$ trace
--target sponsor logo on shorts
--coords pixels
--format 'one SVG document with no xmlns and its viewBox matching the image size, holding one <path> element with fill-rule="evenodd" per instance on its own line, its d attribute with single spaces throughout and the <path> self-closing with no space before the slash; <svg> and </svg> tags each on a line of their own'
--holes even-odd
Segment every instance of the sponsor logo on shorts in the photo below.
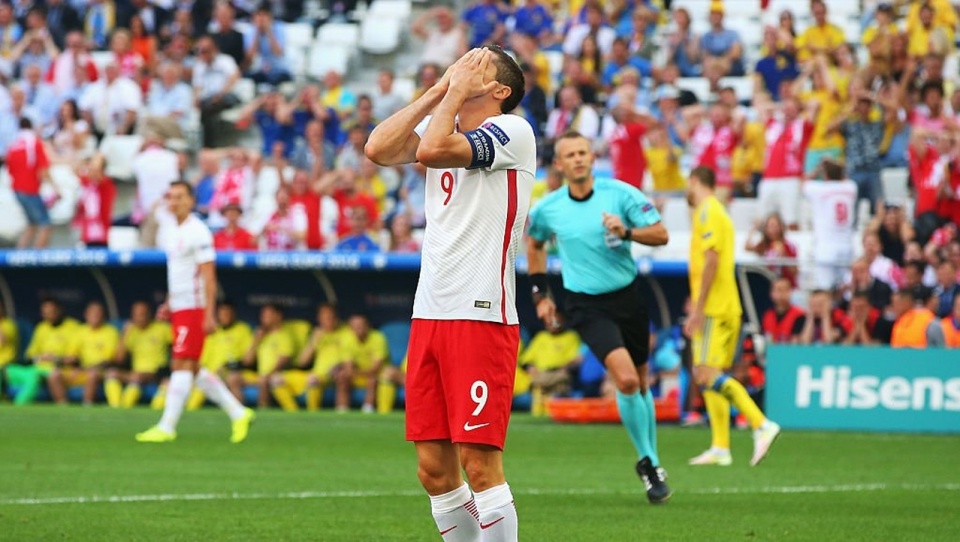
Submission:
<svg viewBox="0 0 960 542">
<path fill-rule="evenodd" d="M 463 427 L 464 431 L 468 432 L 485 427 L 490 425 L 490 423 L 486 423 L 474 425 L 471 425 L 470 422 L 465 422 L 464 426 Z"/>
<path fill-rule="evenodd" d="M 489 301 L 483 301 L 477 300 L 474 304 L 474 308 L 485 309 L 491 309 L 492 305 L 493 304 Z"/>
</svg>

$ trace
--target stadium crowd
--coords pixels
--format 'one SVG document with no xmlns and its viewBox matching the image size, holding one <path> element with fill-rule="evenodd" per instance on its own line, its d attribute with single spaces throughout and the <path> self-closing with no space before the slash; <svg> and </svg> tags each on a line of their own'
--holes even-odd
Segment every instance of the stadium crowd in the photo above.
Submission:
<svg viewBox="0 0 960 542">
<path fill-rule="evenodd" d="M 50 208 L 60 197 L 54 169 L 74 175 L 81 186 L 72 222 L 76 238 L 85 246 L 107 246 L 112 227 L 137 226 L 140 247 L 154 247 L 168 217 L 162 204 L 166 186 L 176 178 L 190 181 L 198 191 L 198 212 L 215 232 L 216 247 L 223 250 L 321 250 L 417 252 L 424 219 L 424 169 L 418 165 L 381 169 L 364 156 L 363 147 L 372 127 L 440 80 L 444 69 L 469 48 L 497 44 L 515 54 L 527 76 L 526 95 L 517 111 L 536 129 L 542 172 L 535 198 L 563 185 L 551 165 L 553 139 L 571 128 L 589 137 L 608 174 L 652 193 L 669 221 L 685 187 L 684 171 L 701 164 L 716 170 L 719 192 L 732 209 L 749 210 L 742 250 L 771 271 L 773 304 L 757 331 L 768 343 L 831 344 L 890 344 L 903 347 L 960 346 L 960 92 L 955 37 L 958 15 L 949 0 L 833 2 L 828 1 L 580 0 L 557 4 L 530 0 L 512 6 L 493 0 L 476 0 L 458 12 L 442 6 L 424 9 L 411 21 L 410 34 L 424 43 L 412 96 L 403 94 L 393 69 L 379 72 L 375 87 L 357 93 L 347 73 L 331 70 L 310 81 L 290 65 L 285 46 L 290 21 L 305 21 L 299 1 L 49 0 L 0 2 L 0 107 L 0 149 L 17 199 L 29 223 L 18 245 L 47 247 Z M 319 387 L 330 383 L 338 392 L 337 406 L 346 406 L 350 388 L 368 389 L 364 408 L 373 409 L 377 381 L 402 383 L 401 359 L 386 364 L 383 341 L 360 316 L 341 327 L 330 309 L 321 309 L 316 332 L 306 323 L 289 332 L 279 307 L 264 307 L 258 332 L 232 325 L 225 305 L 210 367 L 225 370 L 235 393 L 255 384 L 262 404 L 270 398 L 291 409 L 290 396 L 306 393 L 307 406 L 316 406 Z M 116 347 L 100 357 L 56 332 L 70 321 L 47 307 L 26 357 L 39 363 L 76 359 L 88 382 L 103 381 L 112 405 L 130 403 L 147 370 L 118 373 L 107 365 L 141 351 L 131 345 L 155 325 L 148 309 L 134 307 L 129 324 L 101 334 Z M 598 380 L 581 379 L 587 357 L 573 337 L 543 333 L 520 355 L 518 390 L 531 379 L 539 393 L 600 393 Z M 133 134 L 140 137 L 130 160 L 130 179 L 136 183 L 135 202 L 117 202 L 119 179 L 111 179 L 111 144 Z M 657 354 L 671 376 L 686 345 L 678 327 L 659 333 Z M 49 391 L 56 401 L 78 374 L 50 367 Z M 102 307 L 90 306 L 83 326 L 104 330 Z M 8 321 L 0 343 L 0 364 L 11 361 Z M 348 16 L 356 6 L 348 1 L 331 10 L 335 21 Z M 349 354 L 331 354 L 333 336 L 350 343 Z M 256 95 L 244 99 L 241 88 L 253 81 Z M 251 134 L 257 148 L 238 140 L 237 134 Z M 762 388 L 762 374 L 742 376 Z M 57 346 L 35 349 L 42 336 Z M 158 351 L 139 353 L 156 365 Z M 133 208 L 129 216 L 117 216 L 115 208 Z M 353 364 L 329 366 L 333 358 Z"/>
</svg>

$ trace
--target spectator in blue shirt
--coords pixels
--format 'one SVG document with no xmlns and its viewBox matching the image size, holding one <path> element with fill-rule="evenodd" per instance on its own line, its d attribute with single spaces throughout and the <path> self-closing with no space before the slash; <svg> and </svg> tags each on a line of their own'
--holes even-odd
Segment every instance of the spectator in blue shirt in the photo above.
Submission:
<svg viewBox="0 0 960 542">
<path fill-rule="evenodd" d="M 355 252 L 380 252 L 381 248 L 374 240 L 367 235 L 367 231 L 369 227 L 369 219 L 366 208 L 362 206 L 356 206 L 348 209 L 350 229 L 347 235 L 341 239 L 334 249 L 338 251 Z"/>
<path fill-rule="evenodd" d="M 538 0 L 527 0 L 525 4 L 516 10 L 514 14 L 514 31 L 534 38 L 541 42 L 552 34 L 553 28 L 553 19 L 548 9 Z"/>
<path fill-rule="evenodd" d="M 284 143 L 285 155 L 288 159 L 294 147 L 295 135 L 293 122 L 291 117 L 285 114 L 282 107 L 281 98 L 276 90 L 269 86 L 261 85 L 258 89 L 260 96 L 243 108 L 237 126 L 243 130 L 253 122 L 260 128 L 262 139 L 262 156 L 270 156 L 273 152 L 274 145 L 277 141 Z"/>
<path fill-rule="evenodd" d="M 209 215 L 210 206 L 215 190 L 215 182 L 220 169 L 220 158 L 216 151 L 208 149 L 200 150 L 198 161 L 198 165 L 200 169 L 200 175 L 194 186 L 196 203 L 195 211 L 205 220 Z"/>
<path fill-rule="evenodd" d="M 252 19 L 253 23 L 253 32 L 246 46 L 246 62 L 252 67 L 248 76 L 258 83 L 268 83 L 273 85 L 292 80 L 286 65 L 284 50 L 285 42 L 283 25 L 274 21 L 269 5 L 265 3 L 257 9 Z"/>
<path fill-rule="evenodd" d="M 774 101 L 780 101 L 780 89 L 783 84 L 795 80 L 799 75 L 795 56 L 787 50 L 778 47 L 778 29 L 768 25 L 764 30 L 763 40 L 767 55 L 758 62 L 755 69 L 756 75 L 762 82 L 764 88 Z"/>
<path fill-rule="evenodd" d="M 165 62 L 158 68 L 159 82 L 151 86 L 147 101 L 147 123 L 149 128 L 166 138 L 183 138 L 183 128 L 189 118 L 193 105 L 193 89 L 181 79 L 182 70 L 180 66 L 172 62 Z"/>
<path fill-rule="evenodd" d="M 743 76 L 745 72 L 742 60 L 743 46 L 738 33 L 724 28 L 723 23 L 724 12 L 723 4 L 715 2 L 711 4 L 709 19 L 710 17 L 711 30 L 701 37 L 700 47 L 704 58 L 704 63 L 716 63 L 725 75 L 734 76 Z"/>
<path fill-rule="evenodd" d="M 470 31 L 469 48 L 476 48 L 491 44 L 499 44 L 505 32 L 504 22 L 506 18 L 506 14 L 501 4 L 496 0 L 481 0 L 467 9 L 462 15 L 462 19 Z"/>
<path fill-rule="evenodd" d="M 625 68 L 629 66 L 634 68 L 644 77 L 650 77 L 651 73 L 651 64 L 648 60 L 638 57 L 630 55 L 628 41 L 622 38 L 616 38 L 613 43 L 609 59 L 604 69 L 601 80 L 602 85 L 609 91 L 614 86 L 618 83 L 617 79 L 620 72 Z"/>
</svg>

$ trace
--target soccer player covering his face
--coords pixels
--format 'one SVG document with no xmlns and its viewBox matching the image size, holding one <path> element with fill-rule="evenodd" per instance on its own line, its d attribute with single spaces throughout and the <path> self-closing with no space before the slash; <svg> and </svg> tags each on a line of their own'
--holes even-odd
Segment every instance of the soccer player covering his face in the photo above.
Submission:
<svg viewBox="0 0 960 542">
<path fill-rule="evenodd" d="M 496 46 L 471 50 L 447 70 L 441 81 L 412 103 L 382 123 L 371 133 L 365 154 L 382 166 L 420 161 L 426 168 L 426 223 L 419 283 L 415 298 L 406 379 L 406 437 L 416 445 L 420 481 L 429 495 L 436 525 L 445 542 L 517 541 L 518 523 L 512 495 L 503 470 L 502 456 L 511 405 L 519 340 L 519 324 L 515 303 L 515 259 L 527 215 L 536 167 L 536 142 L 531 126 L 522 118 L 508 113 L 517 107 L 524 94 L 524 77 L 517 63 Z"/>
<path fill-rule="evenodd" d="M 668 243 L 668 234 L 655 207 L 639 190 L 619 180 L 594 178 L 592 171 L 594 158 L 589 141 L 578 133 L 568 131 L 555 143 L 555 165 L 562 173 L 568 185 L 548 195 L 531 210 L 528 249 L 528 266 L 538 315 L 548 327 L 556 325 L 556 308 L 547 283 L 546 241 L 555 238 L 560 255 L 568 321 L 596 356 L 603 361 L 617 388 L 617 403 L 620 416 L 638 455 L 635 470 L 645 484 L 648 500 L 653 504 L 665 503 L 672 496 L 657 454 L 655 406 L 646 378 L 649 343 L 649 318 L 630 244 L 634 242 L 652 246 Z"/>
<path fill-rule="evenodd" d="M 730 450 L 730 414 L 731 404 L 746 417 L 753 431 L 754 447 L 751 465 L 755 466 L 763 460 L 780 432 L 780 426 L 766 418 L 741 383 L 725 373 L 732 367 L 740 338 L 742 311 L 735 275 L 734 249 L 735 245 L 733 223 L 723 206 L 714 195 L 716 183 L 714 172 L 707 167 L 697 167 L 690 174 L 687 193 L 688 201 L 694 210 L 689 265 L 691 299 L 694 309 L 685 324 L 685 334 L 691 338 L 695 380 L 702 389 L 712 432 L 712 447 L 688 462 L 692 465 L 730 465 L 732 461 Z"/>
</svg>

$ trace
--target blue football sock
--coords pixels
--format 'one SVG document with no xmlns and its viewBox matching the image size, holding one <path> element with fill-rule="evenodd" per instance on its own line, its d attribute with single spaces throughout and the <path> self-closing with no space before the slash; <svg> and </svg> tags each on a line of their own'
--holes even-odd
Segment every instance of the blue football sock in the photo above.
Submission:
<svg viewBox="0 0 960 542">
<path fill-rule="evenodd" d="M 657 466 L 655 450 L 651 449 L 649 435 L 650 425 L 647 414 L 647 405 L 642 395 L 638 392 L 630 395 L 626 395 L 617 391 L 617 403 L 622 423 L 626 429 L 631 440 L 634 445 L 640 459 L 648 456 Z"/>
<path fill-rule="evenodd" d="M 646 407 L 648 422 L 648 440 L 651 451 L 649 455 L 654 466 L 660 466 L 658 454 L 657 435 L 657 428 L 656 409 L 652 392 L 648 389 L 643 397 Z"/>
</svg>

